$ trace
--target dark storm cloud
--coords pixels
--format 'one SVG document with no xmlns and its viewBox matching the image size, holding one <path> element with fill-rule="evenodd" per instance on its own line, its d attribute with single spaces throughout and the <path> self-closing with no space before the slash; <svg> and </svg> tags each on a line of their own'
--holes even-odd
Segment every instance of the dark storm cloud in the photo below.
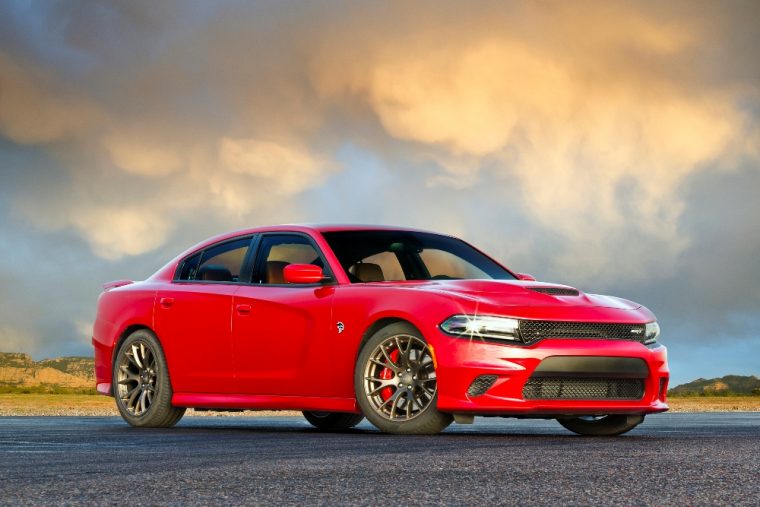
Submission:
<svg viewBox="0 0 760 507">
<path fill-rule="evenodd" d="M 716 332 L 728 343 L 758 336 L 759 211 L 752 194 L 759 188 L 760 113 L 758 4 L 701 2 L 481 3 L 266 2 L 5 2 L 0 7 L 0 240 L 6 256 L 0 271 L 0 348 L 27 350 L 39 355 L 85 350 L 99 284 L 108 279 L 146 276 L 181 249 L 219 230 L 271 222 L 322 221 L 406 224 L 458 234 L 482 246 L 514 268 L 592 291 L 609 291 L 650 304 L 667 326 L 672 344 L 709 343 Z M 65 294 L 41 317 L 34 306 L 50 292 Z"/>
<path fill-rule="evenodd" d="M 680 258 L 672 275 L 650 283 L 646 289 L 652 292 L 650 299 L 670 315 L 675 322 L 689 323 L 702 329 L 695 337 L 708 339 L 712 336 L 735 336 L 760 337 L 760 226 L 760 200 L 756 197 L 760 186 L 760 173 L 755 166 L 746 166 L 729 172 L 703 172 L 695 175 L 686 182 L 683 189 L 686 205 L 682 217 L 683 231 L 692 239 L 688 248 Z"/>
</svg>

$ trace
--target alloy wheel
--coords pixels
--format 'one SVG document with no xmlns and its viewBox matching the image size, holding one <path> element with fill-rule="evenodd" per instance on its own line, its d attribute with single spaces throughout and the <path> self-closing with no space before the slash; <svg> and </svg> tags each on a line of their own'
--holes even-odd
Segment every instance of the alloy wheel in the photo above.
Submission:
<svg viewBox="0 0 760 507">
<path fill-rule="evenodd" d="M 401 422 L 413 419 L 421 414 L 432 404 L 437 392 L 437 380 L 432 357 L 427 344 L 418 337 L 404 334 L 390 336 L 374 348 L 365 365 L 363 379 L 364 394 L 375 412 L 388 421 Z"/>
<path fill-rule="evenodd" d="M 156 355 L 149 344 L 142 341 L 136 341 L 123 351 L 119 359 L 118 370 L 118 381 L 117 394 L 129 414 L 136 416 L 141 416 L 150 408 L 156 395 L 157 389 Z"/>
</svg>

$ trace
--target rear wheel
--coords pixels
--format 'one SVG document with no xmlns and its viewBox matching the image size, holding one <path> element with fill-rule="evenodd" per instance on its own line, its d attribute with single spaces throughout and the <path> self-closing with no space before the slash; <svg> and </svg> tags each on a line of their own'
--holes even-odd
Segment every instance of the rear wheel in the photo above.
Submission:
<svg viewBox="0 0 760 507">
<path fill-rule="evenodd" d="M 324 412 L 304 411 L 303 414 L 307 421 L 320 430 L 329 431 L 342 431 L 353 427 L 360 423 L 364 418 L 363 414 L 358 414 L 334 412 Z"/>
<path fill-rule="evenodd" d="M 558 418 L 557 421 L 565 428 L 578 434 L 588 436 L 616 436 L 628 432 L 644 421 L 644 415 L 605 415 L 603 416 L 584 416 L 568 418 Z"/>
<path fill-rule="evenodd" d="M 122 417 L 132 426 L 145 427 L 171 427 L 181 419 L 185 412 L 185 408 L 171 406 L 172 388 L 165 358 L 159 342 L 153 333 L 145 328 L 134 332 L 127 337 L 119 348 L 114 366 L 113 379 L 114 393 L 118 409 Z"/>
<path fill-rule="evenodd" d="M 366 418 L 374 425 L 384 432 L 400 434 L 434 434 L 440 432 L 452 422 L 452 416 L 437 411 L 437 378 L 432 355 L 425 340 L 414 327 L 406 323 L 394 323 L 379 330 L 366 343 L 359 354 L 355 371 L 355 391 L 358 402 Z"/>
</svg>

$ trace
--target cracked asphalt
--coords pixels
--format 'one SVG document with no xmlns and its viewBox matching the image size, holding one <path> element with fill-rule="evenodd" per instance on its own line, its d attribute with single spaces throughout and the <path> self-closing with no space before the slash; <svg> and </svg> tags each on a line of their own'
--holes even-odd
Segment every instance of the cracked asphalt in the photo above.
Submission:
<svg viewBox="0 0 760 507">
<path fill-rule="evenodd" d="M 312 429 L 304 419 L 292 417 L 187 417 L 170 430 L 134 429 L 115 417 L 0 417 L 0 504 L 113 505 L 251 505 L 291 504 L 368 505 L 432 504 L 577 505 L 760 505 L 760 413 L 679 413 L 649 416 L 643 425 L 622 437 L 596 438 L 574 436 L 553 421 L 477 418 L 474 425 L 453 425 L 441 435 L 420 437 L 383 435 L 366 422 L 344 434 L 321 433 Z"/>
</svg>

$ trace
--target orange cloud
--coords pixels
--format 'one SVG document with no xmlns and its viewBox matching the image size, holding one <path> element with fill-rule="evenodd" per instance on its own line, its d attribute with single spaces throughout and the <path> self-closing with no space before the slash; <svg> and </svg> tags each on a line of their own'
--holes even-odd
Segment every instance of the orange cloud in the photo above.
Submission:
<svg viewBox="0 0 760 507">
<path fill-rule="evenodd" d="M 73 174 L 78 190 L 54 202 L 18 206 L 44 228 L 74 228 L 102 258 L 137 255 L 166 244 L 178 224 L 194 220 L 201 213 L 231 224 L 314 219 L 298 207 L 302 193 L 319 188 L 341 165 L 339 150 L 348 143 L 360 146 L 400 174 L 399 166 L 426 176 L 413 206 L 423 208 L 438 199 L 441 186 L 460 189 L 463 199 L 479 200 L 466 192 L 483 182 L 500 191 L 504 202 L 516 203 L 529 225 L 557 238 L 564 247 L 550 256 L 554 266 L 590 280 L 614 278 L 620 265 L 628 266 L 631 277 L 651 277 L 670 270 L 691 240 L 679 227 L 683 206 L 680 190 L 689 177 L 712 166 L 729 167 L 741 157 L 757 159 L 758 122 L 742 103 L 757 103 L 759 93 L 751 78 L 737 83 L 712 66 L 725 65 L 705 50 L 730 52 L 728 27 L 744 16 L 724 6 L 679 4 L 529 2 L 509 4 L 485 1 L 466 6 L 452 2 L 363 4 L 285 9 L 276 4 L 215 7 L 213 16 L 157 11 L 144 18 L 114 5 L 114 17 L 87 21 L 96 33 L 117 33 L 120 46 L 87 45 L 97 62 L 78 88 L 43 66 L 0 57 L 0 132 L 19 144 L 61 141 L 50 154 Z M 330 204 L 355 221 L 382 222 L 395 215 L 371 214 L 336 202 Z M 469 224 L 452 208 L 449 216 L 436 216 L 419 225 L 435 229 Z M 471 235 L 492 238 L 504 233 L 497 217 Z M 97 216 L 109 216 L 123 233 L 119 239 L 96 223 Z M 397 188 L 388 184 L 375 192 L 392 204 Z M 492 216 L 499 217 L 501 203 L 494 201 Z M 77 32 L 77 17 L 65 29 Z"/>
<path fill-rule="evenodd" d="M 252 139 L 235 139 L 224 137 L 219 142 L 219 156 L 222 166 L 236 173 L 254 177 L 262 181 L 262 185 L 275 193 L 287 195 L 296 194 L 315 185 L 328 168 L 326 164 L 315 155 L 302 147 L 284 144 L 268 140 Z"/>
<path fill-rule="evenodd" d="M 652 269 L 669 270 L 689 240 L 677 230 L 681 207 L 677 190 L 687 176 L 736 151 L 735 140 L 746 135 L 748 118 L 736 107 L 736 90 L 714 89 L 697 81 L 678 81 L 672 72 L 694 73 L 687 59 L 705 43 L 701 27 L 696 24 L 665 22 L 635 4 L 606 4 L 597 9 L 579 9 L 564 3 L 542 10 L 534 4 L 511 17 L 480 12 L 479 30 L 438 29 L 448 37 L 423 36 L 437 29 L 422 21 L 418 29 L 385 40 L 369 34 L 369 42 L 356 47 L 336 35 L 311 72 L 316 86 L 325 96 L 337 101 L 351 95 L 364 97 L 390 136 L 414 143 L 440 165 L 445 175 L 433 177 L 434 183 L 466 187 L 478 180 L 477 169 L 488 160 L 491 170 L 516 175 L 526 204 L 523 211 L 543 227 L 563 236 L 565 248 L 554 257 L 558 265 L 588 278 L 614 275 L 622 255 L 634 269 L 631 276 L 651 276 Z M 629 245 L 615 252 L 609 250 L 609 238 L 632 227 L 660 244 L 657 250 Z M 632 196 L 630 206 L 623 206 L 621 196 Z"/>
<path fill-rule="evenodd" d="M 0 50 L 0 133 L 12 141 L 22 144 L 33 144 L 48 143 L 69 138 L 84 133 L 101 119 L 102 113 L 97 105 L 70 88 L 58 86 L 52 77 L 38 69 L 31 69 L 14 61 Z"/>
</svg>

